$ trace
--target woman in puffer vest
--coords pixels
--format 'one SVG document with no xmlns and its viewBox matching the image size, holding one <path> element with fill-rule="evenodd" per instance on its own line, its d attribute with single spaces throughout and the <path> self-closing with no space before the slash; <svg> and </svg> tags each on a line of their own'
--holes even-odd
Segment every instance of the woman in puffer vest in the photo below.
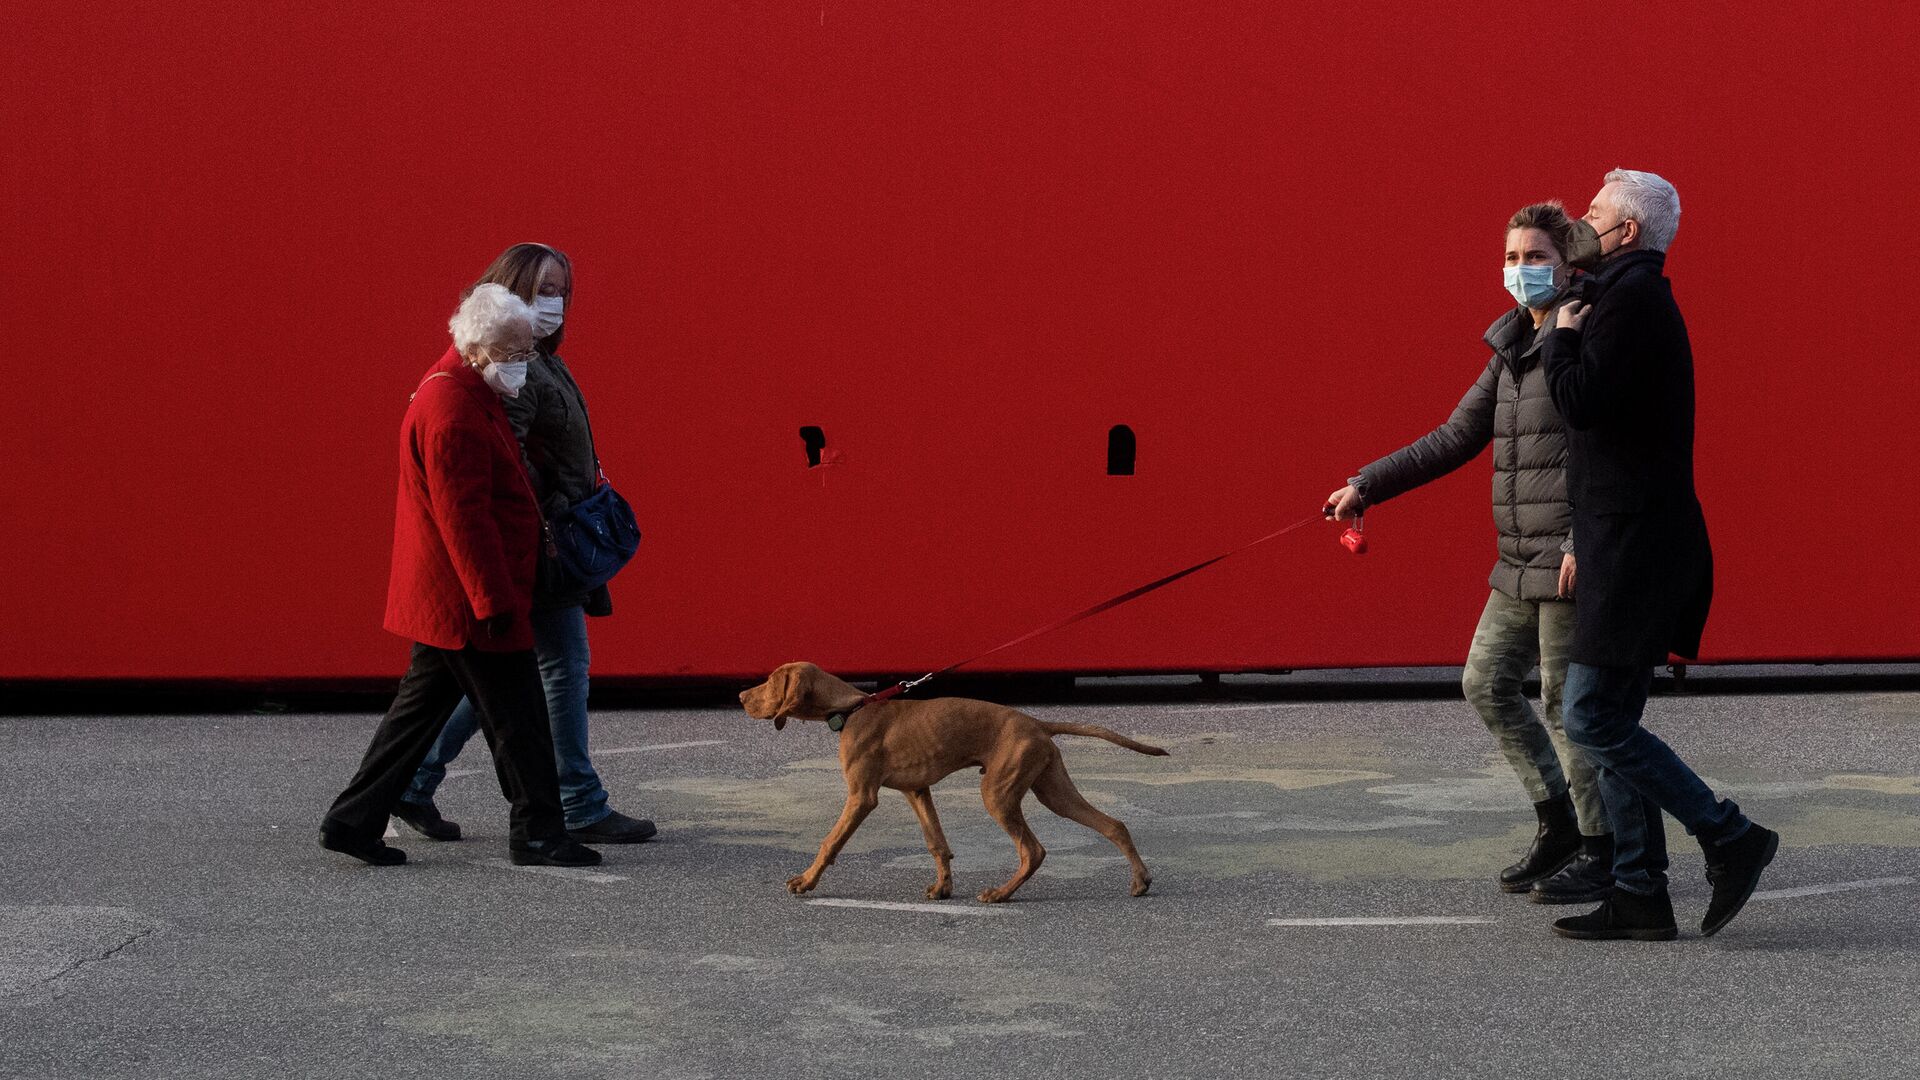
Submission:
<svg viewBox="0 0 1920 1080">
<path fill-rule="evenodd" d="M 1424 437 L 1366 466 L 1330 499 L 1336 518 L 1346 518 L 1454 471 L 1493 445 L 1492 509 L 1499 536 L 1499 557 L 1490 576 L 1490 595 L 1474 635 L 1463 681 L 1466 698 L 1478 711 L 1535 804 L 1539 830 L 1524 856 L 1497 877 L 1501 888 L 1547 904 L 1605 900 L 1611 885 L 1612 842 L 1593 769 L 1567 740 L 1562 725 L 1561 698 L 1573 629 L 1575 562 L 1565 471 L 1568 442 L 1545 379 L 1540 352 L 1573 273 L 1567 262 L 1573 225 L 1559 203 L 1525 206 L 1508 223 L 1503 280 L 1518 305 L 1497 319 L 1484 335 L 1493 355 L 1447 421 Z M 1545 723 L 1536 715 L 1522 688 L 1524 678 L 1539 665 Z"/>
</svg>

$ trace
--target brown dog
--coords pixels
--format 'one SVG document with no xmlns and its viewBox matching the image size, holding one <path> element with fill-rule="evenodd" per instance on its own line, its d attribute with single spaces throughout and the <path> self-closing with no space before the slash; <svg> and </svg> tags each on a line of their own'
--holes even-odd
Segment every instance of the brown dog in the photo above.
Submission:
<svg viewBox="0 0 1920 1080">
<path fill-rule="evenodd" d="M 789 663 L 775 670 L 764 683 L 738 695 L 747 713 L 757 719 L 772 719 L 778 730 L 791 718 L 822 721 L 845 716 L 840 738 L 840 761 L 849 792 L 843 811 L 809 868 L 786 883 L 793 894 L 809 892 L 877 802 L 881 786 L 902 791 L 918 817 L 937 868 L 937 881 L 925 891 L 932 900 L 951 896 L 950 852 L 928 789 L 959 768 L 980 767 L 982 799 L 990 815 L 1014 838 L 1021 859 L 1017 872 L 1004 885 L 981 892 L 977 899 L 988 904 L 1007 900 L 1039 867 L 1046 853 L 1024 820 L 1021 804 L 1029 789 L 1051 811 L 1099 832 L 1122 850 L 1132 867 L 1131 895 L 1144 896 L 1153 881 L 1124 824 L 1089 805 L 1073 784 L 1051 735 L 1070 734 L 1100 738 L 1143 754 L 1165 756 L 1167 752 L 1094 725 L 1043 722 L 1011 708 L 964 698 L 867 702 L 867 694 L 809 663 Z"/>
</svg>

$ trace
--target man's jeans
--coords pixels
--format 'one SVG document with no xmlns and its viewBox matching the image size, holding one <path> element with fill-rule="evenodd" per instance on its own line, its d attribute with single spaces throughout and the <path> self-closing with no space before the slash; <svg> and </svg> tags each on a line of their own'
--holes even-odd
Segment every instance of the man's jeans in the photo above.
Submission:
<svg viewBox="0 0 1920 1080">
<path fill-rule="evenodd" d="M 609 815 L 608 796 L 588 756 L 588 674 L 590 657 L 584 608 L 578 606 L 532 611 L 531 620 L 540 675 L 549 714 L 552 741 L 566 828 L 579 829 L 600 821 Z M 445 776 L 448 767 L 475 731 L 476 717 L 470 701 L 462 699 L 401 799 L 426 805 Z"/>
<path fill-rule="evenodd" d="M 1565 689 L 1565 723 L 1568 738 L 1586 754 L 1598 770 L 1600 790 L 1615 838 L 1615 886 L 1637 894 L 1650 895 L 1666 888 L 1667 852 L 1662 810 L 1673 816 L 1707 848 L 1739 837 L 1752 824 L 1732 801 L 1719 799 L 1661 739 L 1644 729 L 1640 723 L 1653 677 L 1652 667 L 1600 667 L 1570 662 Z"/>
</svg>

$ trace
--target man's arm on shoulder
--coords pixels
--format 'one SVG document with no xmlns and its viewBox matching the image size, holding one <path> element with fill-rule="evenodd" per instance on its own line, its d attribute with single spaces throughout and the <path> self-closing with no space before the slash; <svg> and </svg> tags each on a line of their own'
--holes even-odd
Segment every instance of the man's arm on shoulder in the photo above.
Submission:
<svg viewBox="0 0 1920 1080">
<path fill-rule="evenodd" d="M 1564 308 L 1543 350 L 1546 378 L 1556 407 L 1569 426 L 1584 430 L 1615 420 L 1625 411 L 1640 373 L 1651 326 L 1648 304 L 1658 299 L 1644 279 L 1631 275 L 1614 284 L 1601 299 L 1576 318 Z"/>
</svg>

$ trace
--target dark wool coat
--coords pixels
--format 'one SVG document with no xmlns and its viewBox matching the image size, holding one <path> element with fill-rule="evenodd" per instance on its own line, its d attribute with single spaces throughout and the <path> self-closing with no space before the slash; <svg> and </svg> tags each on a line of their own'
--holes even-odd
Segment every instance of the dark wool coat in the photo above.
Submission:
<svg viewBox="0 0 1920 1080">
<path fill-rule="evenodd" d="M 501 400 L 520 443 L 545 515 L 550 522 L 597 489 L 600 468 L 582 391 L 559 356 L 543 353 L 528 364 L 528 379 L 516 397 Z M 606 586 L 588 592 L 557 586 L 552 580 L 552 564 L 543 559 L 536 584 L 535 603 L 542 608 L 584 606 L 588 615 L 604 616 L 612 613 L 610 594 Z"/>
<path fill-rule="evenodd" d="M 483 651 L 515 651 L 533 648 L 530 621 L 536 561 L 542 541 L 539 511 L 500 397 L 451 348 L 417 389 L 403 420 L 399 443 L 400 475 L 385 629 L 408 639 L 447 650 L 471 645 Z M 512 614 L 510 629 L 501 637 L 491 637 L 477 624 L 500 614 Z"/>
<path fill-rule="evenodd" d="M 1353 480 L 1365 504 L 1374 505 L 1438 478 L 1472 461 L 1491 441 L 1493 449 L 1492 509 L 1498 533 L 1498 559 L 1488 580 L 1491 587 L 1513 598 L 1535 602 L 1555 599 L 1571 518 L 1565 475 L 1567 441 L 1563 423 L 1551 399 L 1538 354 L 1545 335 L 1536 335 L 1529 310 L 1515 307 L 1493 323 L 1484 336 L 1493 353 L 1478 380 L 1465 394 L 1447 422 L 1417 441 L 1366 466 Z"/>
<path fill-rule="evenodd" d="M 1564 328 L 1550 333 L 1543 353 L 1552 396 L 1569 427 L 1569 486 L 1579 578 L 1572 661 L 1596 666 L 1639 667 L 1697 655 L 1712 596 L 1712 556 L 1705 520 L 1693 486 L 1694 382 L 1689 339 L 1659 252 L 1628 252 L 1606 261 L 1588 285 L 1596 298 L 1580 332 Z"/>
</svg>

